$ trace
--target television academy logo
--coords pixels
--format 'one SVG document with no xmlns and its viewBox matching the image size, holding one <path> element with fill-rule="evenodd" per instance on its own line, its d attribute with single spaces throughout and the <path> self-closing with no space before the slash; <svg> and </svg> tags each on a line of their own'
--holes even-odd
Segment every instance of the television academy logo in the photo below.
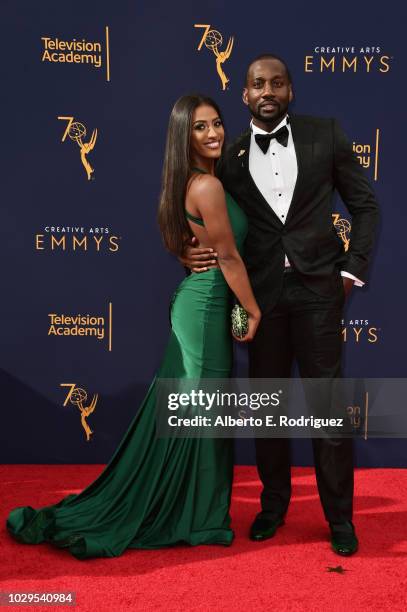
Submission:
<svg viewBox="0 0 407 612">
<path fill-rule="evenodd" d="M 379 155 L 380 133 L 380 129 L 376 127 L 373 145 L 368 143 L 364 144 L 355 142 L 352 143 L 352 148 L 359 162 L 363 168 L 368 169 L 372 168 L 373 172 L 373 180 L 378 181 L 379 165 Z"/>
<path fill-rule="evenodd" d="M 364 396 L 364 400 L 363 405 L 355 405 L 347 406 L 346 411 L 352 427 L 355 432 L 361 433 L 363 437 L 366 441 L 368 437 L 368 428 L 369 406 L 369 395 L 368 391 L 365 391 Z"/>
<path fill-rule="evenodd" d="M 87 421 L 87 419 L 95 410 L 98 400 L 98 394 L 94 394 L 92 399 L 88 405 L 85 405 L 88 399 L 88 395 L 85 389 L 77 386 L 76 383 L 61 383 L 60 386 L 70 388 L 63 404 L 64 408 L 69 403 L 78 408 L 80 413 L 81 424 L 85 432 L 86 440 L 90 442 L 90 438 L 93 433 Z"/>
<path fill-rule="evenodd" d="M 74 116 L 58 116 L 58 120 L 64 120 L 68 122 L 62 137 L 62 142 L 65 142 L 67 136 L 79 146 L 80 158 L 83 166 L 86 172 L 87 178 L 89 180 L 94 179 L 93 173 L 94 171 L 86 156 L 94 149 L 96 142 L 98 131 L 94 129 L 90 138 L 87 142 L 83 140 L 87 134 L 86 126 L 82 122 L 74 121 Z"/>
<path fill-rule="evenodd" d="M 204 28 L 205 30 L 198 46 L 196 50 L 201 51 L 203 44 L 208 49 L 213 52 L 216 62 L 216 69 L 222 85 L 222 90 L 225 90 L 229 80 L 221 66 L 230 58 L 234 43 L 234 36 L 230 37 L 226 46 L 225 50 L 221 51 L 219 49 L 223 42 L 223 36 L 218 30 L 212 29 L 210 24 L 194 24 L 194 28 Z"/>
<path fill-rule="evenodd" d="M 394 57 L 382 51 L 382 48 L 378 46 L 321 46 L 315 45 L 311 54 L 305 55 L 304 62 L 304 70 L 307 74 L 316 72 L 323 73 L 355 73 L 359 72 L 374 73 L 386 73 L 390 71 Z"/>
<path fill-rule="evenodd" d="M 110 82 L 110 54 L 109 31 L 109 26 L 105 26 L 105 39 L 103 42 L 99 41 L 89 41 L 84 38 L 80 40 L 73 38 L 69 40 L 62 40 L 58 37 L 44 36 L 41 37 L 42 49 L 41 62 L 46 63 L 71 64 L 84 64 L 92 66 L 98 69 L 102 67 L 104 58 L 106 73 L 106 80 Z"/>
<path fill-rule="evenodd" d="M 76 338 L 81 337 L 90 337 L 98 340 L 102 342 L 106 340 L 108 352 L 112 352 L 112 328 L 113 312 L 112 303 L 108 302 L 108 315 L 92 315 L 88 313 L 85 315 L 78 313 L 69 315 L 55 312 L 48 313 L 48 328 L 47 335 L 59 338 L 66 337 Z"/>
</svg>

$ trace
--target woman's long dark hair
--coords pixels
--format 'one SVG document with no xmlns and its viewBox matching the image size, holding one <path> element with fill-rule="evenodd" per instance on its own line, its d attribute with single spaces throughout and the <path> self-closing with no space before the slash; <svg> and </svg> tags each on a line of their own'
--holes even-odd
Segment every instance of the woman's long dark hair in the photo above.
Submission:
<svg viewBox="0 0 407 612">
<path fill-rule="evenodd" d="M 190 147 L 192 116 L 196 108 L 201 105 L 207 105 L 214 108 L 222 121 L 221 111 L 215 101 L 206 96 L 196 94 L 183 96 L 177 100 L 172 110 L 169 121 L 162 177 L 162 186 L 158 214 L 158 222 L 165 246 L 172 253 L 179 256 L 183 253 L 186 241 L 193 235 L 185 215 L 185 207 L 186 187 L 192 171 L 190 153 Z"/>
</svg>

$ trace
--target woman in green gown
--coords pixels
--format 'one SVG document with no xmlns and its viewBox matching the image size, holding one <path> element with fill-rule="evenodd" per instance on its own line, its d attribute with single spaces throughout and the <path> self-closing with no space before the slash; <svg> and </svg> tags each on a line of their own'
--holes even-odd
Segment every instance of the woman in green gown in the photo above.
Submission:
<svg viewBox="0 0 407 612">
<path fill-rule="evenodd" d="M 220 157 L 224 140 L 224 131 L 220 112 L 215 102 L 203 96 L 184 96 L 175 103 L 169 121 L 159 213 L 159 223 L 166 248 L 181 257 L 186 243 L 195 235 L 202 247 L 212 247 L 215 256 L 213 266 L 200 273 L 193 272 L 180 283 L 171 300 L 171 333 L 163 360 L 142 404 L 109 463 L 97 479 L 81 492 L 67 496 L 55 504 L 35 510 L 29 506 L 12 509 L 7 520 L 8 532 L 20 542 L 30 544 L 45 542 L 68 549 L 78 559 L 119 556 L 128 548 L 152 549 L 180 543 L 230 545 L 233 539 L 229 516 L 233 470 L 233 443 L 231 439 L 156 437 L 156 378 L 224 378 L 230 376 L 232 364 L 232 337 L 230 329 L 231 298 L 233 293 L 249 314 L 249 330 L 243 341 L 252 340 L 261 317 L 240 254 L 247 231 L 247 220 L 243 212 L 214 175 L 216 160 Z"/>
</svg>

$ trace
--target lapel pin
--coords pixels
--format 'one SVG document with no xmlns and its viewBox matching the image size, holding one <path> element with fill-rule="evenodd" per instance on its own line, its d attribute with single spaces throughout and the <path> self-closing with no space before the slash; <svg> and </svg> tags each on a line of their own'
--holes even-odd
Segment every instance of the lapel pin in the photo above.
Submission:
<svg viewBox="0 0 407 612">
<path fill-rule="evenodd" d="M 238 157 L 242 156 L 245 152 L 245 150 L 243 149 L 241 149 L 238 154 Z"/>
</svg>

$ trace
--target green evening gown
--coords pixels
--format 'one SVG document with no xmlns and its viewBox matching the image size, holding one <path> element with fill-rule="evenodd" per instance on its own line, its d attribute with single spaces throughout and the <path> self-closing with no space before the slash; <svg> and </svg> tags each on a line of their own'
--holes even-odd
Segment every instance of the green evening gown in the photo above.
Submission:
<svg viewBox="0 0 407 612">
<path fill-rule="evenodd" d="M 142 404 L 109 463 L 97 479 L 80 493 L 68 495 L 57 503 L 36 510 L 29 506 L 14 508 L 10 513 L 6 523 L 9 533 L 20 542 L 30 544 L 45 542 L 68 549 L 78 559 L 119 556 L 128 548 L 151 549 L 169 546 L 177 543 L 230 545 L 233 539 L 229 510 L 233 475 L 233 440 L 200 438 L 157 438 L 155 416 L 156 378 L 155 377 Z M 192 273 L 181 282 L 171 300 L 171 333 L 163 360 L 156 377 L 171 378 L 224 378 L 230 376 L 232 364 L 232 338 L 230 330 L 231 292 L 220 269 L 211 269 L 202 273 Z M 247 232 L 247 217 L 229 194 L 225 192 L 228 211 L 237 246 L 240 252 Z M 191 220 L 202 225 L 202 221 L 186 213 Z"/>
</svg>

